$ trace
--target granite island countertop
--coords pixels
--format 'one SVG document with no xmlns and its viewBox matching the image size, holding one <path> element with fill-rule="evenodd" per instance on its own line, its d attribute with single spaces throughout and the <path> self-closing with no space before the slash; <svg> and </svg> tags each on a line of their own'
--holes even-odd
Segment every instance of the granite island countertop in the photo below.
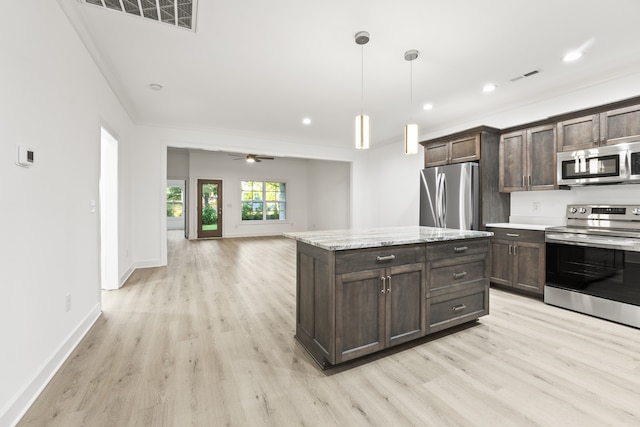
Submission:
<svg viewBox="0 0 640 427">
<path fill-rule="evenodd" d="M 403 227 L 389 227 L 358 230 L 332 230 L 297 232 L 284 233 L 283 236 L 327 250 L 334 251 L 399 245 L 445 241 L 460 240 L 474 238 L 490 237 L 494 233 L 485 231 L 465 230 L 416 226 L 407 226 Z"/>
</svg>

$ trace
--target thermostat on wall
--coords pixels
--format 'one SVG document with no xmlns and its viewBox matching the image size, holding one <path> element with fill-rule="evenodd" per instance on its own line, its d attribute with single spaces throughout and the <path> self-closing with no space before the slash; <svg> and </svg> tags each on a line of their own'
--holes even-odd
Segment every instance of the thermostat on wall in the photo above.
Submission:
<svg viewBox="0 0 640 427">
<path fill-rule="evenodd" d="M 18 155 L 18 160 L 16 164 L 22 166 L 31 166 L 34 162 L 34 151 L 24 146 L 19 146 Z"/>
</svg>

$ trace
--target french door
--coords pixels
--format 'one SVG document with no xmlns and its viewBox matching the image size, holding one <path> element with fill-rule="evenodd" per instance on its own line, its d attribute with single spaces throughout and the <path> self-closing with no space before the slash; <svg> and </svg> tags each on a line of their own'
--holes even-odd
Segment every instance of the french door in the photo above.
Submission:
<svg viewBox="0 0 640 427">
<path fill-rule="evenodd" d="M 209 238 L 222 237 L 222 180 L 210 180 L 200 179 L 197 181 L 198 191 L 198 229 L 197 238 Z"/>
</svg>

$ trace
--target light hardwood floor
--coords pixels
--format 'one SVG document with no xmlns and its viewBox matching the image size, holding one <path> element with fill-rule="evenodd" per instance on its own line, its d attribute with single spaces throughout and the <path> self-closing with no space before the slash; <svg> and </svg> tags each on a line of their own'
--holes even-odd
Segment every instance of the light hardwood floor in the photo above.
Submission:
<svg viewBox="0 0 640 427">
<path fill-rule="evenodd" d="M 253 238 L 195 241 L 185 241 L 178 232 L 170 232 L 168 267 L 137 270 L 121 290 L 102 293 L 103 315 L 21 421 L 20 426 L 364 426 L 640 426 L 640 330 L 549 306 L 539 301 L 492 288 L 489 315 L 464 327 L 322 372 L 293 338 L 295 326 L 295 242 L 282 238 Z"/>
</svg>

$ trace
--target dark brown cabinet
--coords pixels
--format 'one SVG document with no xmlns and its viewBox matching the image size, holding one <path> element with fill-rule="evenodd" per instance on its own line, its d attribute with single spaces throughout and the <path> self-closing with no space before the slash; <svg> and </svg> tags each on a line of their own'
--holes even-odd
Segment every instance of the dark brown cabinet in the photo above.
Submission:
<svg viewBox="0 0 640 427">
<path fill-rule="evenodd" d="M 491 251 L 492 255 L 490 281 L 495 284 L 505 286 L 539 295 L 544 294 L 545 270 L 545 248 L 544 231 L 503 228 L 488 228 L 495 234 L 491 239 Z"/>
<path fill-rule="evenodd" d="M 554 125 L 550 124 L 503 134 L 500 139 L 499 154 L 500 190 L 502 192 L 557 189 L 556 166 L 556 130 Z"/>
<path fill-rule="evenodd" d="M 483 237 L 451 241 L 347 250 L 326 250 L 303 242 L 297 241 L 296 338 L 323 368 L 379 351 L 455 325 L 473 320 L 488 313 L 489 259 L 489 238 Z"/>
<path fill-rule="evenodd" d="M 425 276 L 425 263 L 418 263 L 381 269 L 341 274 L 336 277 L 336 364 L 375 352 L 387 347 L 418 338 L 424 335 L 422 298 L 424 290 Z"/>
<path fill-rule="evenodd" d="M 480 134 L 474 134 L 448 140 L 428 143 L 424 144 L 425 158 L 425 167 L 439 166 L 449 164 L 480 160 Z"/>
<path fill-rule="evenodd" d="M 574 151 L 588 149 L 596 147 L 636 141 L 640 138 L 640 105 L 634 105 L 561 121 L 557 123 L 558 141 L 558 151 Z"/>
<path fill-rule="evenodd" d="M 472 320 L 489 313 L 489 239 L 471 239 L 455 242 L 448 242 L 431 244 L 427 248 L 427 274 L 429 278 L 427 288 L 427 333 L 433 333 Z"/>
</svg>

